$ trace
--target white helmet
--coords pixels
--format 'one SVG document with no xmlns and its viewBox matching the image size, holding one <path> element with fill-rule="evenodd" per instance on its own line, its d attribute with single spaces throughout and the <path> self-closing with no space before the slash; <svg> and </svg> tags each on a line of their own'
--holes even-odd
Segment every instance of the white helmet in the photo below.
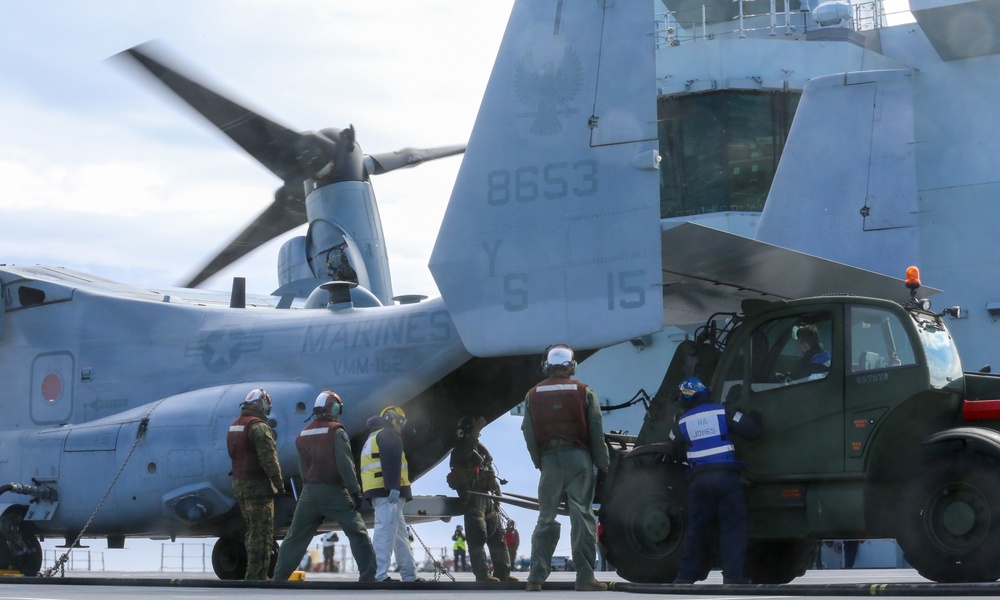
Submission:
<svg viewBox="0 0 1000 600">
<path fill-rule="evenodd" d="M 574 359 L 574 353 L 572 349 L 562 343 L 548 347 L 542 366 L 543 370 L 546 374 L 550 374 L 555 370 L 565 370 L 572 374 L 575 370 L 577 364 Z"/>
<path fill-rule="evenodd" d="M 329 413 L 334 419 L 343 413 L 343 404 L 341 399 L 338 394 L 330 390 L 325 390 L 316 397 L 313 409 L 313 414 L 318 415 L 324 413 Z"/>
<path fill-rule="evenodd" d="M 241 407 L 249 407 L 253 405 L 257 406 L 265 416 L 269 415 L 271 411 L 272 401 L 268 393 L 262 388 L 257 388 L 250 391 L 241 405 Z"/>
</svg>

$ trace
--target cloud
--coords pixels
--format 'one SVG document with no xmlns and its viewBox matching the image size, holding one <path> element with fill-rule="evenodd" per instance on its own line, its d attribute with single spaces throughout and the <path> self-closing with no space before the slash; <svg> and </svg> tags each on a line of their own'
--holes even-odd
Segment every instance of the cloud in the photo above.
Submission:
<svg viewBox="0 0 1000 600">
<path fill-rule="evenodd" d="M 181 1 L 164 4 L 141 4 L 107 0 L 85 4 L 58 2 L 58 9 L 8 4 L 0 21 L 0 51 L 4 65 L 0 79 L 0 171 L 7 189 L 0 199 L 6 234 L 0 238 L 0 263 L 66 264 L 68 254 L 79 268 L 110 278 L 127 273 L 139 278 L 125 283 L 164 286 L 181 282 L 153 279 L 167 273 L 191 274 L 270 202 L 279 181 L 188 108 L 173 99 L 148 78 L 105 59 L 133 45 L 156 39 L 176 60 L 235 99 L 292 128 L 306 130 L 355 125 L 360 145 L 368 152 L 464 143 L 468 138 L 511 4 L 388 0 L 337 6 L 312 2 Z M 437 294 L 426 264 L 461 158 L 452 158 L 376 178 L 373 182 L 381 210 L 397 293 Z M 269 292 L 276 287 L 275 260 L 279 243 L 264 247 L 207 282 L 209 287 L 227 289 L 232 276 L 247 276 L 252 292 Z M 55 239 L 81 213 L 102 214 L 101 220 L 87 219 L 87 235 Z M 115 242 L 119 249 L 118 264 L 109 265 L 102 247 Z M 151 271 L 142 261 L 155 257 L 162 267 Z M 136 270 L 121 264 L 135 260 Z"/>
</svg>

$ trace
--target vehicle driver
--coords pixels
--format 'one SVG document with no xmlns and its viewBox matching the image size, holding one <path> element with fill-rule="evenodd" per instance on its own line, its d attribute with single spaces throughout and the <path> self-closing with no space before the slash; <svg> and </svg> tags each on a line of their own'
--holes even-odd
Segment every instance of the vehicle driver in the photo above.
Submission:
<svg viewBox="0 0 1000 600">
<path fill-rule="evenodd" d="M 814 325 L 804 325 L 797 328 L 795 332 L 795 338 L 799 345 L 801 356 L 794 379 L 799 379 L 818 374 L 825 374 L 829 372 L 832 356 L 830 352 L 824 349 L 820 341 L 818 330 Z"/>
</svg>

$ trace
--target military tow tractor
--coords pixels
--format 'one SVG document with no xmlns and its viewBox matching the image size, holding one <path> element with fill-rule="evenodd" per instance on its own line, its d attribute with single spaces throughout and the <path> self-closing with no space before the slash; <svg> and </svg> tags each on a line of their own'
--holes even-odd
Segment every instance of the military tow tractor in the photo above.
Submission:
<svg viewBox="0 0 1000 600">
<path fill-rule="evenodd" d="M 868 297 L 832 296 L 783 301 L 744 300 L 741 314 L 714 315 L 695 337 L 679 346 L 636 439 L 609 435 L 614 460 L 600 492 L 603 549 L 622 577 L 637 582 L 671 582 L 678 571 L 685 526 L 686 483 L 684 466 L 670 460 L 668 434 L 679 408 L 670 399 L 683 377 L 697 376 L 710 385 L 716 401 L 761 415 L 765 434 L 754 442 L 734 438 L 738 457 L 745 462 L 751 539 L 744 573 L 755 583 L 785 583 L 800 575 L 813 563 L 819 540 L 896 538 L 908 562 L 923 576 L 936 582 L 989 582 L 1000 576 L 1000 376 L 963 371 L 959 354 L 942 316 L 959 316 L 957 307 L 935 315 L 928 301 L 915 298 L 918 282 L 910 284 L 912 300 L 904 304 Z M 815 328 L 830 358 L 823 369 L 805 369 L 796 333 L 803 327 Z"/>
</svg>

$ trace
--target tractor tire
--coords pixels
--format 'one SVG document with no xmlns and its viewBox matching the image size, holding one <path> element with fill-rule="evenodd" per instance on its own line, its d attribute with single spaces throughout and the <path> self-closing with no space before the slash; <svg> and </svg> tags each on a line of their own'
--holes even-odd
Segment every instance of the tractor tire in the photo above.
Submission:
<svg viewBox="0 0 1000 600">
<path fill-rule="evenodd" d="M 38 539 L 34 534 L 23 532 L 23 542 L 29 548 L 29 552 L 23 556 L 21 560 L 20 571 L 22 575 L 32 577 L 36 576 L 40 573 L 43 562 L 43 553 L 41 545 Z"/>
<path fill-rule="evenodd" d="M 24 576 L 35 576 L 39 574 L 43 561 L 43 556 L 40 542 L 34 534 L 26 530 L 26 526 L 23 521 L 24 511 L 15 507 L 0 519 L 0 569 L 16 570 Z"/>
<path fill-rule="evenodd" d="M 601 510 L 602 541 L 606 556 L 616 568 L 619 575 L 632 582 L 647 583 L 668 583 L 673 581 L 679 569 L 685 528 L 687 483 L 683 469 L 669 462 L 651 461 L 647 456 L 623 459 Z"/>
<path fill-rule="evenodd" d="M 938 582 L 994 582 L 1000 577 L 1000 506 L 1000 480 L 996 477 L 998 466 L 996 458 L 977 452 L 962 452 L 935 459 L 907 489 L 903 497 L 903 519 L 896 536 L 905 558 L 923 577 Z"/>
<path fill-rule="evenodd" d="M 755 584 L 785 584 L 802 575 L 815 562 L 819 546 L 815 540 L 793 539 L 762 539 L 760 540 L 751 540 L 748 547 L 743 574 Z"/>
</svg>

